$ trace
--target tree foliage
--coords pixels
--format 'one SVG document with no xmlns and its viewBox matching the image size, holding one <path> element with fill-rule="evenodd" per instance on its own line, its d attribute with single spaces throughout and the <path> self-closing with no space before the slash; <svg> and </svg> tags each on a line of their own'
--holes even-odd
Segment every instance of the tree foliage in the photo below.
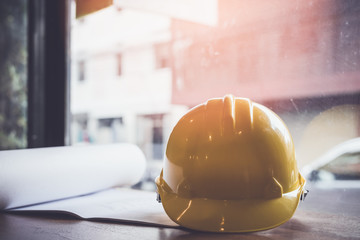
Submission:
<svg viewBox="0 0 360 240">
<path fill-rule="evenodd" d="M 2 0 L 0 3 L 0 150 L 7 149 L 21 148 L 26 147 L 26 138 L 27 124 L 26 120 L 27 102 L 27 55 L 27 21 L 26 0 Z"/>
</svg>

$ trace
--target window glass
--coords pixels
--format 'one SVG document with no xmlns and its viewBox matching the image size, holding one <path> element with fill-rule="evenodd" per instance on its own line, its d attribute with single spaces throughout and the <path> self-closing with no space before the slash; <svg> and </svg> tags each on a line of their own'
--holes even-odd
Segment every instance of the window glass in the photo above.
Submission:
<svg viewBox="0 0 360 240">
<path fill-rule="evenodd" d="M 85 75 L 87 81 L 79 82 L 81 75 L 73 74 L 71 89 L 71 110 L 73 116 L 85 116 L 87 121 L 74 117 L 72 123 L 72 144 L 116 142 L 130 142 L 138 145 L 144 152 L 155 173 L 148 173 L 149 182 L 158 174 L 166 146 L 167 139 L 174 125 L 187 110 L 211 98 L 232 94 L 237 97 L 245 97 L 269 107 L 279 115 L 287 125 L 294 140 L 298 164 L 301 169 L 317 161 L 325 154 L 348 140 L 359 138 L 360 132 L 360 1 L 341 1 L 268 1 L 196 0 L 192 1 L 171 1 L 162 5 L 141 4 L 142 1 L 115 1 L 114 5 L 72 21 L 72 68 L 74 73 L 80 60 L 86 62 Z M 358 171 L 357 164 L 346 164 L 346 168 Z M 76 137 L 85 130 L 90 137 Z M 343 162 L 337 161 L 333 168 Z M 329 162 L 336 156 L 328 157 Z M 318 168 L 325 167 L 318 164 Z"/>
<path fill-rule="evenodd" d="M 0 2 L 0 80 L 0 150 L 23 148 L 27 146 L 27 119 L 26 115 L 27 107 L 27 30 L 27 1 L 23 0 L 5 0 Z"/>
</svg>

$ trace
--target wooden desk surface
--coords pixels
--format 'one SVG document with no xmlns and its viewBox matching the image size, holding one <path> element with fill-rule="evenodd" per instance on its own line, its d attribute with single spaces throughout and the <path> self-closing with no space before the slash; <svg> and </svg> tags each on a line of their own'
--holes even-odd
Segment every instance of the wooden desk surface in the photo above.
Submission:
<svg viewBox="0 0 360 240">
<path fill-rule="evenodd" d="M 17 239 L 32 240 L 48 240 L 73 239 L 77 240 L 88 239 L 115 240 L 124 239 L 128 240 L 135 239 L 162 239 L 166 240 L 185 239 L 325 239 L 360 239 L 360 189 L 348 189 L 328 190 L 312 189 L 305 202 L 300 202 L 300 205 L 292 219 L 280 226 L 270 230 L 252 233 L 240 234 L 215 234 L 191 231 L 185 229 L 163 228 L 105 222 L 97 222 L 75 219 L 65 215 L 22 213 L 24 214 L 10 214 L 0 213 L 0 240 L 13 240 Z"/>
</svg>

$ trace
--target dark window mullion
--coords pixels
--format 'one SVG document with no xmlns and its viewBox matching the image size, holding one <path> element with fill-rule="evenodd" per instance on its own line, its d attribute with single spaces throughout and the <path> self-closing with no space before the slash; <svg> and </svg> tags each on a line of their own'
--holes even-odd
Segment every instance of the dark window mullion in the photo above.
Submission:
<svg viewBox="0 0 360 240">
<path fill-rule="evenodd" d="M 43 0 L 29 0 L 29 27 L 28 42 L 29 46 L 28 93 L 28 147 L 35 147 L 58 146 L 65 145 L 66 129 L 66 120 L 68 116 L 68 78 L 69 64 L 68 60 L 69 32 L 69 0 L 63 0 L 49 1 Z"/>
</svg>

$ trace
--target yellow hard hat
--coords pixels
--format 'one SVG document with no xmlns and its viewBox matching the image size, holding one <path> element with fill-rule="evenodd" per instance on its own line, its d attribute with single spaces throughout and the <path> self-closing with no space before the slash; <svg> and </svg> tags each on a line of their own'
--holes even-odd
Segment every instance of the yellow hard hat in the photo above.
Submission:
<svg viewBox="0 0 360 240">
<path fill-rule="evenodd" d="M 245 98 L 234 98 L 231 94 L 221 98 L 212 99 L 192 109 L 182 117 L 174 128 L 169 138 L 163 168 L 160 175 L 156 180 L 157 190 L 166 213 L 173 221 L 187 228 L 204 231 L 219 232 L 245 232 L 263 230 L 278 226 L 290 219 L 294 213 L 304 190 L 305 179 L 299 173 L 295 157 L 294 145 L 290 134 L 284 123 L 274 112 L 262 105 L 253 102 Z"/>
</svg>

